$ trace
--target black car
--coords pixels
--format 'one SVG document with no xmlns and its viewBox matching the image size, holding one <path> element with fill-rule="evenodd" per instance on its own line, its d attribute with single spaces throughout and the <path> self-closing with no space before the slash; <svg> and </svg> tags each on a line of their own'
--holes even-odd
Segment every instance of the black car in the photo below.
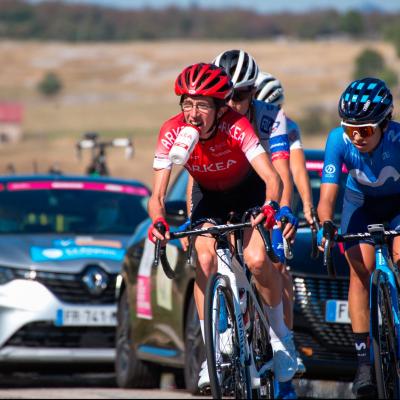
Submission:
<svg viewBox="0 0 400 400">
<path fill-rule="evenodd" d="M 181 386 L 183 377 L 187 389 L 194 393 L 197 389 L 198 374 L 204 353 L 199 323 L 193 296 L 194 266 L 177 240 L 170 242 L 167 247 L 168 258 L 176 273 L 176 279 L 172 281 L 165 276 L 162 268 L 153 268 L 154 246 L 147 238 L 147 229 L 151 223 L 149 219 L 140 225 L 129 244 L 123 263 L 122 274 L 123 278 L 119 290 L 116 360 L 116 372 L 118 384 L 122 387 L 154 387 L 158 385 L 161 371 L 170 368 L 174 370 Z M 329 277 L 323 267 L 322 254 L 316 259 L 311 259 L 311 232 L 309 228 L 300 228 L 293 248 L 294 258 L 288 263 L 294 279 L 295 295 L 295 307 L 294 330 L 297 348 L 306 365 L 308 378 L 350 379 L 355 371 L 356 361 L 347 309 L 348 277 L 348 267 L 341 250 L 336 247 L 333 252 L 337 278 Z M 185 221 L 185 193 L 188 174 L 182 170 L 171 187 L 166 200 L 167 219 L 173 231 Z M 307 150 L 306 155 L 315 206 L 318 202 L 321 172 L 323 165 L 323 151 Z M 304 220 L 299 193 L 294 192 L 293 210 Z M 343 192 L 340 191 L 335 219 L 339 223 Z"/>
</svg>

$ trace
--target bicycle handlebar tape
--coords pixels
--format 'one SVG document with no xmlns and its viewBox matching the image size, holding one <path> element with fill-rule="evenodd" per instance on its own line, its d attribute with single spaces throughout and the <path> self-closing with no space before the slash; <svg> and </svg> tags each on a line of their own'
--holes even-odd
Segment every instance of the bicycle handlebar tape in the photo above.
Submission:
<svg viewBox="0 0 400 400">
<path fill-rule="evenodd" d="M 175 273 L 169 264 L 166 252 L 166 246 L 161 246 L 161 239 L 156 240 L 155 248 L 154 267 L 157 267 L 160 261 L 164 272 L 166 276 L 170 279 L 175 279 Z M 154 222 L 154 226 L 163 236 L 168 230 L 169 232 L 169 227 L 167 223 L 164 218 L 159 218 Z"/>
<path fill-rule="evenodd" d="M 166 232 L 169 228 L 167 223 L 164 218 L 159 218 L 154 221 L 153 225 L 155 229 L 156 229 L 164 236 Z M 160 257 L 161 241 L 160 239 L 156 239 L 155 244 L 155 250 L 154 267 L 157 267 L 159 262 Z M 152 230 L 151 227 L 150 230 Z"/>
</svg>

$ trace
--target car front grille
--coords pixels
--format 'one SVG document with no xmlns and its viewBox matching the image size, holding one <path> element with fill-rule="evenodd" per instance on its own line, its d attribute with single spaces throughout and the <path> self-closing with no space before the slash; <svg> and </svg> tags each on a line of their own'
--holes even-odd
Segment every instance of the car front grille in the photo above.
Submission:
<svg viewBox="0 0 400 400">
<path fill-rule="evenodd" d="M 295 290 L 295 307 L 296 319 L 298 322 L 297 336 L 296 340 L 300 346 L 299 342 L 303 342 L 303 346 L 307 346 L 315 348 L 316 353 L 320 353 L 324 347 L 330 354 L 335 353 L 343 354 L 348 353 L 350 357 L 355 357 L 353 334 L 350 324 L 332 323 L 325 322 L 325 306 L 327 300 L 347 300 L 349 283 L 348 279 L 344 277 L 332 278 L 316 275 L 312 276 L 303 274 L 293 274 Z M 308 336 L 311 335 L 312 339 Z"/>
<path fill-rule="evenodd" d="M 115 327 L 57 327 L 53 324 L 48 322 L 34 322 L 24 326 L 11 337 L 4 346 L 29 347 L 54 348 L 115 348 Z"/>
<path fill-rule="evenodd" d="M 84 283 L 83 278 L 85 271 L 79 274 L 72 274 L 36 271 L 20 270 L 16 270 L 16 275 L 21 278 L 26 279 L 28 278 L 36 281 L 42 284 L 56 296 L 60 300 L 67 303 L 92 305 L 97 304 L 111 304 L 115 303 L 115 293 L 117 274 L 107 274 L 108 278 L 108 285 L 101 294 L 92 294 Z"/>
</svg>

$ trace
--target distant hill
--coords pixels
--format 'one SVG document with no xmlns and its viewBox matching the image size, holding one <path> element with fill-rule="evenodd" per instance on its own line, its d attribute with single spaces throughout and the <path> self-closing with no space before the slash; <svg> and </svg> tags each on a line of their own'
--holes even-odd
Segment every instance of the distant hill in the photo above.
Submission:
<svg viewBox="0 0 400 400">
<path fill-rule="evenodd" d="M 368 13 L 354 10 L 344 13 L 332 10 L 322 10 L 300 14 L 284 13 L 271 15 L 236 9 L 220 10 L 208 10 L 195 7 L 182 9 L 174 7 L 162 9 L 123 10 L 90 5 L 73 4 L 51 1 L 35 4 L 20 0 L 0 0 L 0 38 L 78 41 L 112 41 L 174 39 L 184 38 L 189 39 L 261 39 L 281 37 L 288 37 L 304 39 L 312 39 L 329 36 L 348 35 L 352 37 L 380 38 L 388 27 L 397 25 L 400 14 L 385 14 L 367 2 L 362 9 Z"/>
</svg>

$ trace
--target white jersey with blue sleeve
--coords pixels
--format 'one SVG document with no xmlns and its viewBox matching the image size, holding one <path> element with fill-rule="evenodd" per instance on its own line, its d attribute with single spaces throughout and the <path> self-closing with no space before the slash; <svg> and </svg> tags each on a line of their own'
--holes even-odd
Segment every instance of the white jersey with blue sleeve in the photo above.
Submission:
<svg viewBox="0 0 400 400">
<path fill-rule="evenodd" d="M 272 161 L 279 159 L 289 159 L 289 141 L 287 127 L 287 120 L 284 111 L 277 106 L 257 100 L 253 100 L 252 104 L 253 110 L 253 118 L 252 123 L 263 147 L 270 156 Z"/>
<path fill-rule="evenodd" d="M 383 196 L 400 193 L 400 123 L 391 121 L 386 129 L 378 146 L 374 149 L 372 153 L 362 153 L 356 148 L 341 127 L 337 127 L 331 131 L 328 137 L 325 150 L 325 158 L 322 179 L 322 183 L 330 183 L 339 184 L 340 176 L 343 162 L 345 164 L 349 172 L 346 186 L 352 190 L 370 196 Z"/>
</svg>

